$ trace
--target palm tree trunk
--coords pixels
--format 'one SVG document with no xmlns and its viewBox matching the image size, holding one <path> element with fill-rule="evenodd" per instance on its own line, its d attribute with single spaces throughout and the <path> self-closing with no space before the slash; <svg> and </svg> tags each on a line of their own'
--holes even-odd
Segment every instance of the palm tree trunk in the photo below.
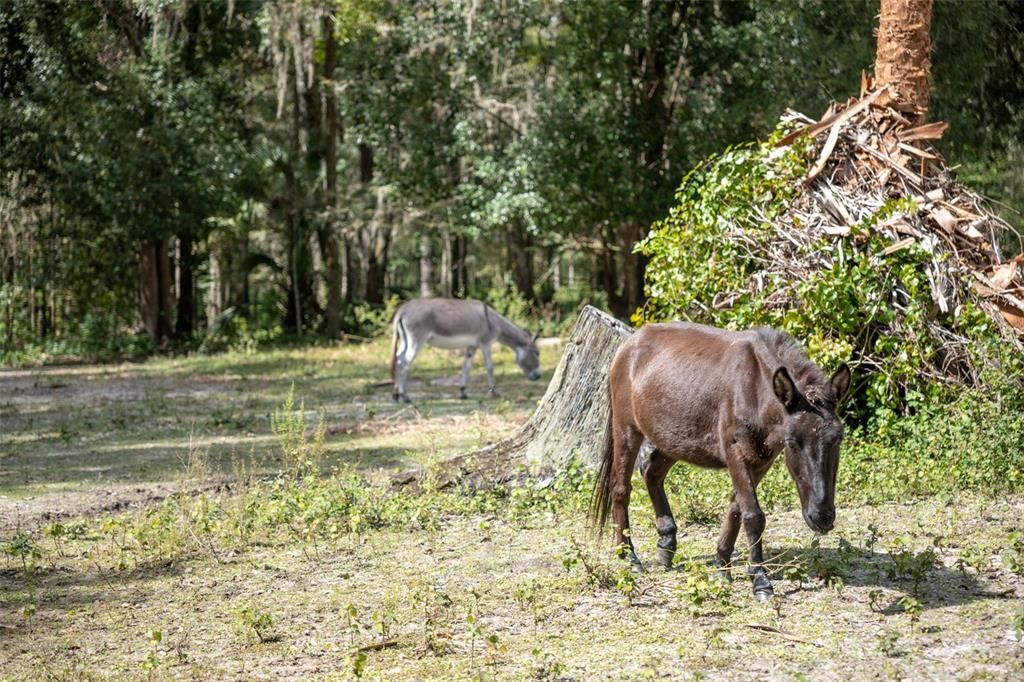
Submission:
<svg viewBox="0 0 1024 682">
<path fill-rule="evenodd" d="M 877 43 L 875 69 L 875 87 L 890 85 L 894 95 L 894 107 L 919 121 L 924 119 L 928 108 L 931 42 L 930 33 L 933 0 L 881 0 L 881 9 Z"/>
</svg>

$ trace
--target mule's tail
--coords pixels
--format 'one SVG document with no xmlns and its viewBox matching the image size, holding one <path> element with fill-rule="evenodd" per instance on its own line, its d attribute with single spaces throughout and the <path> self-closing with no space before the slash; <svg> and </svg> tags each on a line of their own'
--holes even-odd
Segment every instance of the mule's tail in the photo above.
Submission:
<svg viewBox="0 0 1024 682">
<path fill-rule="evenodd" d="M 607 426 L 602 448 L 597 476 L 594 487 L 589 512 L 589 528 L 600 536 L 606 524 L 611 510 L 612 492 L 613 441 L 611 408 L 609 410 Z"/>
<path fill-rule="evenodd" d="M 397 348 L 399 329 L 398 331 L 399 319 L 399 314 L 396 312 L 392 322 L 393 331 L 390 355 L 390 376 L 393 383 L 396 379 Z"/>
</svg>

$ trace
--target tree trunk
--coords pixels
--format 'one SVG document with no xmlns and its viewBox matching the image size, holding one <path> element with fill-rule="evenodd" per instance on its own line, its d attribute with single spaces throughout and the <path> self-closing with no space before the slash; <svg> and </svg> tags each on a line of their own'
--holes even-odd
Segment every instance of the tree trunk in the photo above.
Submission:
<svg viewBox="0 0 1024 682">
<path fill-rule="evenodd" d="M 140 317 L 143 328 L 157 346 L 164 345 L 170 338 L 172 330 L 170 312 L 172 305 L 171 268 L 166 240 L 140 243 L 138 262 L 138 300 Z"/>
<path fill-rule="evenodd" d="M 335 36 L 334 11 L 333 7 L 326 10 L 322 18 L 322 31 L 324 39 L 324 73 L 325 77 L 323 127 L 325 175 L 325 218 L 318 232 L 318 241 L 325 270 L 325 282 L 327 291 L 324 324 L 324 335 L 330 339 L 337 339 L 341 330 L 342 280 L 339 248 L 335 223 L 335 213 L 337 201 L 337 141 L 338 135 L 336 99 L 333 82 L 337 59 L 337 44 Z"/>
<path fill-rule="evenodd" d="M 927 111 L 929 95 L 930 54 L 931 50 L 930 31 L 933 0 L 881 0 L 881 7 L 875 66 L 875 87 L 890 85 L 893 92 L 893 106 L 916 120 L 924 120 Z"/>
<path fill-rule="evenodd" d="M 600 459 L 608 427 L 610 407 L 607 395 L 607 373 L 617 349 L 633 332 L 632 328 L 592 306 L 586 306 L 581 313 L 545 394 L 532 416 L 518 432 L 501 442 L 446 461 L 437 470 L 439 486 L 452 485 L 464 481 L 475 488 L 510 481 L 525 469 L 536 474 L 562 470 L 576 457 L 589 468 L 595 468 Z M 401 485 L 419 482 L 423 471 L 411 471 L 395 476 L 394 483 Z"/>
<path fill-rule="evenodd" d="M 175 337 L 180 340 L 186 340 L 192 337 L 195 327 L 195 304 L 193 258 L 193 240 L 191 235 L 182 233 L 179 237 L 179 254 L 178 259 L 179 281 Z"/>
<path fill-rule="evenodd" d="M 533 243 L 532 237 L 523 224 L 515 223 L 508 228 L 508 259 L 513 276 L 513 280 L 520 293 L 529 301 L 536 300 L 532 247 Z"/>
<path fill-rule="evenodd" d="M 420 237 L 419 252 L 419 292 L 421 297 L 429 297 L 433 296 L 432 276 L 432 270 L 431 247 L 429 234 L 423 232 Z"/>
</svg>

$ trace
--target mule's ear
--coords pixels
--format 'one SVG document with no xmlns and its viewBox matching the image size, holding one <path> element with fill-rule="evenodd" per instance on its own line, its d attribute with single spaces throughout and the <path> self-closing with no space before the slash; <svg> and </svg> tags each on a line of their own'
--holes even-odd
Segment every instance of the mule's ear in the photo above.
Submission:
<svg viewBox="0 0 1024 682">
<path fill-rule="evenodd" d="M 841 402 L 847 394 L 849 390 L 851 381 L 851 372 L 847 364 L 842 364 L 836 371 L 830 379 L 830 383 L 835 394 L 837 403 Z"/>
<path fill-rule="evenodd" d="M 792 411 L 795 407 L 797 403 L 797 390 L 791 377 L 785 367 L 779 367 L 775 372 L 773 376 L 773 389 L 776 396 L 788 411 Z"/>
<path fill-rule="evenodd" d="M 541 333 L 539 329 L 532 337 L 531 342 L 535 344 Z"/>
</svg>

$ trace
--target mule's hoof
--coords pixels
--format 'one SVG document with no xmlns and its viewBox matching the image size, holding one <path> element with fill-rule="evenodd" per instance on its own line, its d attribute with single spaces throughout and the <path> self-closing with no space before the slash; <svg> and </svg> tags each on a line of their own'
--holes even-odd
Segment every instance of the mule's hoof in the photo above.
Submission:
<svg viewBox="0 0 1024 682">
<path fill-rule="evenodd" d="M 675 553 L 675 549 L 659 548 L 657 550 L 656 559 L 656 563 L 666 569 L 670 569 L 672 567 Z"/>
<path fill-rule="evenodd" d="M 397 393 L 393 393 L 392 396 L 393 401 L 395 402 L 399 402 L 400 398 L 400 395 Z"/>
<path fill-rule="evenodd" d="M 768 602 L 774 595 L 774 590 L 768 578 L 762 571 L 752 576 L 753 585 L 752 590 L 754 597 L 760 602 Z"/>
<path fill-rule="evenodd" d="M 460 388 L 460 399 L 464 400 L 468 399 L 468 395 L 465 388 L 461 387 Z"/>
<path fill-rule="evenodd" d="M 731 584 L 733 581 L 732 573 L 728 567 L 717 567 L 712 574 L 712 579 L 723 585 Z"/>
<path fill-rule="evenodd" d="M 402 403 L 410 403 L 412 402 L 409 396 L 407 395 L 401 395 L 400 398 Z"/>
<path fill-rule="evenodd" d="M 647 573 L 645 568 L 638 558 L 634 557 L 630 561 L 630 569 L 633 574 L 638 574 Z"/>
<path fill-rule="evenodd" d="M 495 388 L 491 388 L 488 392 L 488 396 L 491 398 L 495 398 L 496 399 L 501 397 L 501 395 L 499 391 Z"/>
</svg>

